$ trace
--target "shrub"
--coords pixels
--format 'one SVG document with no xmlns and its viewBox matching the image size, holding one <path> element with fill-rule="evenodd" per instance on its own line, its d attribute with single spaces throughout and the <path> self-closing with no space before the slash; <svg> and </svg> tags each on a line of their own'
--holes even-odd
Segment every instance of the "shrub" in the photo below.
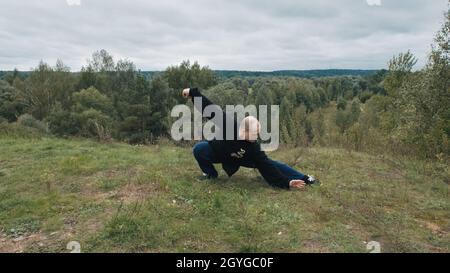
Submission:
<svg viewBox="0 0 450 273">
<path fill-rule="evenodd" d="M 21 138 L 39 138 L 43 136 L 44 136 L 44 134 L 38 130 L 34 128 L 21 125 L 17 123 L 14 123 L 0 122 L 0 136 L 6 137 Z"/>
<path fill-rule="evenodd" d="M 47 125 L 43 122 L 36 119 L 31 115 L 29 114 L 24 114 L 18 118 L 17 123 L 25 127 L 28 127 L 33 128 L 37 130 L 42 133 L 47 133 L 48 131 Z"/>
<path fill-rule="evenodd" d="M 55 111 L 50 114 L 48 118 L 49 128 L 50 132 L 55 135 L 59 136 L 63 136 L 78 135 L 81 130 L 81 124 L 80 119 L 76 113 L 72 113 L 68 111 L 61 110 Z"/>
<path fill-rule="evenodd" d="M 111 140 L 111 133 L 112 121 L 110 117 L 106 115 L 99 111 L 92 109 L 83 112 L 79 115 L 81 123 L 81 135 L 87 137 L 95 137 L 101 140 Z"/>
<path fill-rule="evenodd" d="M 345 110 L 347 105 L 347 101 L 342 97 L 339 97 L 337 101 L 337 109 L 340 110 Z"/>
</svg>

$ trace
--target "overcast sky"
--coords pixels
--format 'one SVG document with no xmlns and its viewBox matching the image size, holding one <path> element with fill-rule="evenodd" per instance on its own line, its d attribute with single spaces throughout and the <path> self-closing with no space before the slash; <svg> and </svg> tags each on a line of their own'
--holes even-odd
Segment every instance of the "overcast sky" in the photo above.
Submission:
<svg viewBox="0 0 450 273">
<path fill-rule="evenodd" d="M 393 55 L 410 49 L 420 59 L 419 66 L 424 64 L 435 34 L 443 21 L 443 14 L 447 7 L 447 0 L 270 0 L 167 0 L 161 1 L 133 0 L 0 0 L 0 70 L 18 69 L 25 70 L 35 67 L 41 59 L 53 65 L 58 57 L 74 71 L 79 70 L 93 52 L 104 48 L 116 58 L 127 58 L 135 63 L 138 68 L 144 70 L 161 70 L 187 59 L 195 60 L 214 69 L 255 70 L 353 68 L 370 69 L 385 68 L 387 62 Z"/>
</svg>

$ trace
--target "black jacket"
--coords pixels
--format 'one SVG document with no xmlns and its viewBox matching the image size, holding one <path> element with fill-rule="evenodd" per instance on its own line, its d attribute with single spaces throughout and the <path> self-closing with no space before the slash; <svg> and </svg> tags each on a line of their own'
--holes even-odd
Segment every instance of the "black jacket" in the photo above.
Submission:
<svg viewBox="0 0 450 273">
<path fill-rule="evenodd" d="M 216 156 L 222 163 L 223 168 L 229 177 L 237 172 L 241 166 L 256 168 L 270 185 L 281 188 L 289 188 L 290 179 L 278 170 L 278 169 L 262 150 L 260 144 L 257 142 L 251 142 L 237 139 L 238 131 L 239 127 L 234 116 L 229 115 L 221 110 L 223 115 L 223 128 L 218 128 L 223 136 L 223 140 L 215 140 L 209 141 L 209 143 Z M 198 88 L 191 88 L 190 93 L 193 103 L 195 97 L 201 98 L 202 104 L 202 109 L 198 109 L 202 114 L 206 106 L 219 107 L 213 104 L 210 100 L 201 94 Z M 227 122 L 234 124 L 234 129 L 233 140 L 226 140 L 226 126 Z M 207 118 L 212 119 L 214 116 Z M 214 125 L 219 126 L 219 124 Z"/>
</svg>

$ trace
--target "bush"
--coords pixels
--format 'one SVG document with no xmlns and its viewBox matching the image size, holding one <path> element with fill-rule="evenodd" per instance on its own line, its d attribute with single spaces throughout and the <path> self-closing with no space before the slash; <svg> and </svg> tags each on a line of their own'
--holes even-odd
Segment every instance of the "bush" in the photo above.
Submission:
<svg viewBox="0 0 450 273">
<path fill-rule="evenodd" d="M 368 91 L 366 91 L 362 92 L 359 96 L 359 99 L 363 104 L 370 99 L 373 95 L 373 93 Z"/>
<path fill-rule="evenodd" d="M 92 109 L 83 112 L 79 115 L 81 123 L 81 135 L 87 137 L 95 137 L 101 140 L 111 140 L 111 135 L 112 121 L 110 117 L 106 115 L 99 111 Z"/>
<path fill-rule="evenodd" d="M 14 123 L 0 122 L 0 136 L 6 137 L 21 138 L 39 138 L 43 136 L 44 136 L 44 134 L 38 130 L 34 128 L 21 125 L 17 123 Z"/>
<path fill-rule="evenodd" d="M 74 106 L 74 110 L 79 113 L 90 109 L 94 109 L 100 111 L 104 113 L 113 113 L 113 107 L 110 99 L 95 88 L 91 86 L 90 88 L 82 90 L 73 94 L 73 99 L 75 104 Z"/>
<path fill-rule="evenodd" d="M 25 127 L 28 127 L 33 128 L 37 130 L 42 133 L 47 133 L 48 131 L 47 125 L 43 122 L 36 119 L 31 115 L 29 114 L 24 114 L 18 118 L 17 123 Z"/>
<path fill-rule="evenodd" d="M 337 109 L 340 110 L 345 110 L 347 105 L 347 101 L 342 97 L 339 97 L 337 101 Z"/>
<path fill-rule="evenodd" d="M 142 126 L 138 118 L 134 116 L 128 116 L 130 117 L 126 117 L 124 121 L 122 121 L 119 125 L 119 131 L 127 134 L 124 135 L 128 135 L 140 130 Z"/>
<path fill-rule="evenodd" d="M 130 135 L 126 140 L 128 143 L 133 144 L 139 144 L 146 143 L 147 139 L 148 139 L 149 135 L 145 133 L 137 133 Z"/>
<path fill-rule="evenodd" d="M 49 125 L 49 129 L 52 134 L 59 136 L 73 136 L 78 134 L 81 130 L 81 126 L 80 119 L 77 114 L 62 110 L 56 111 L 51 113 L 48 118 Z"/>
</svg>

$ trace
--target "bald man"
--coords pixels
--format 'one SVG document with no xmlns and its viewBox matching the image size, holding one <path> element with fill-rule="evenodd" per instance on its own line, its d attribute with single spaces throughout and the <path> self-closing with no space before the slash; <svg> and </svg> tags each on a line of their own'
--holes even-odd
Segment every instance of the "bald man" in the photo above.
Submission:
<svg viewBox="0 0 450 273">
<path fill-rule="evenodd" d="M 222 132 L 226 137 L 226 125 L 227 119 L 231 119 L 234 126 L 234 137 L 231 141 L 223 137 L 223 140 L 216 140 L 199 142 L 194 146 L 193 151 L 194 155 L 203 174 L 200 179 L 205 180 L 214 179 L 218 177 L 218 173 L 213 164 L 220 163 L 229 177 L 233 175 L 242 167 L 257 169 L 263 177 L 271 186 L 286 189 L 303 189 L 308 185 L 319 184 L 318 180 L 311 176 L 303 174 L 281 162 L 270 159 L 261 148 L 258 139 L 261 128 L 259 121 L 254 117 L 246 117 L 238 126 L 236 120 L 222 111 L 224 119 L 221 125 L 215 124 L 223 127 Z M 182 95 L 186 98 L 191 98 L 193 102 L 195 97 L 201 99 L 201 109 L 198 109 L 202 114 L 207 106 L 216 106 L 210 100 L 200 93 L 199 88 L 188 88 L 183 90 Z M 214 121 L 213 116 L 209 117 Z M 194 103 L 196 107 L 200 107 L 199 106 Z"/>
</svg>

